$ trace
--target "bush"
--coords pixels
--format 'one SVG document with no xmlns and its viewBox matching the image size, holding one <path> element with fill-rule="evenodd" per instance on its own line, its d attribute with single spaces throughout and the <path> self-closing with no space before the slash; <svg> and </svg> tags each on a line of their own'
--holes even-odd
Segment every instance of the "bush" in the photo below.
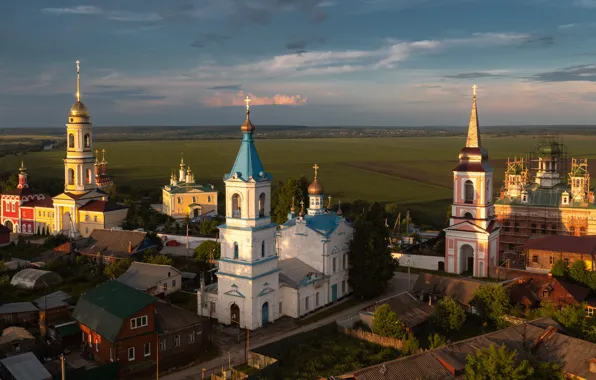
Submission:
<svg viewBox="0 0 596 380">
<path fill-rule="evenodd" d="M 196 260 L 203 262 L 207 262 L 209 260 L 212 253 L 215 260 L 219 259 L 221 255 L 221 247 L 219 242 L 211 240 L 205 240 L 200 245 L 195 248 L 195 256 Z"/>
<path fill-rule="evenodd" d="M 429 344 L 429 348 L 432 349 L 438 348 L 447 344 L 447 339 L 443 336 L 439 334 L 435 333 L 436 334 L 430 335 L 428 336 Z"/>
<path fill-rule="evenodd" d="M 433 323 L 444 331 L 455 330 L 459 330 L 466 320 L 466 314 L 456 301 L 449 297 L 445 297 L 438 302 L 435 310 L 431 317 Z"/>
<path fill-rule="evenodd" d="M 475 292 L 471 301 L 471 305 L 475 307 L 482 318 L 486 321 L 490 321 L 498 325 L 502 323 L 501 317 L 506 313 L 509 307 L 509 296 L 506 290 L 502 285 L 496 284 L 482 284 Z"/>
<path fill-rule="evenodd" d="M 551 270 L 552 275 L 556 277 L 566 277 L 568 273 L 568 267 L 566 263 L 561 259 L 555 262 L 552 267 Z"/>
<path fill-rule="evenodd" d="M 419 342 L 416 337 L 412 334 L 410 333 L 404 341 L 403 343 L 402 352 L 405 355 L 413 355 L 418 353 L 419 351 Z"/>
</svg>

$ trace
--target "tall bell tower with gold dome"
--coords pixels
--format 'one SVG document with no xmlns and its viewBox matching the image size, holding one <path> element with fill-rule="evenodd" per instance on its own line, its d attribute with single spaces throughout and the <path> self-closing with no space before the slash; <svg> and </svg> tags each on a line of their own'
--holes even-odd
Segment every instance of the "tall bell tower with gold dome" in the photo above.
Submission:
<svg viewBox="0 0 596 380">
<path fill-rule="evenodd" d="M 65 192 L 76 194 L 82 194 L 87 192 L 96 188 L 94 166 L 94 159 L 92 141 L 92 126 L 88 109 L 81 101 L 80 61 L 77 60 L 77 82 L 76 103 L 71 107 L 67 126 L 67 154 L 64 160 L 65 172 Z"/>
</svg>

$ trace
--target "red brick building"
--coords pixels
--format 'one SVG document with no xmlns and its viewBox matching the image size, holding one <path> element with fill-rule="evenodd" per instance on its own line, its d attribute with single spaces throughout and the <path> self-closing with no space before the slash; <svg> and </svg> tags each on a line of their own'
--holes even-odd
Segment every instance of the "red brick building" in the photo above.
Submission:
<svg viewBox="0 0 596 380">
<path fill-rule="evenodd" d="M 155 309 L 156 298 L 113 280 L 104 283 L 89 291 L 79 299 L 72 315 L 78 322 L 81 330 L 86 352 L 92 354 L 95 360 L 101 363 L 106 363 L 118 361 L 123 369 L 138 368 L 153 364 L 156 358 L 158 337 L 156 326 Z"/>
<path fill-rule="evenodd" d="M 550 271 L 554 263 L 559 260 L 563 260 L 570 266 L 576 261 L 580 260 L 585 262 L 588 270 L 596 270 L 595 260 L 596 250 L 596 236 L 576 236 L 553 235 L 527 240 L 524 245 L 523 250 L 526 257 L 526 268 L 534 270 L 538 270 L 546 272 Z"/>
</svg>

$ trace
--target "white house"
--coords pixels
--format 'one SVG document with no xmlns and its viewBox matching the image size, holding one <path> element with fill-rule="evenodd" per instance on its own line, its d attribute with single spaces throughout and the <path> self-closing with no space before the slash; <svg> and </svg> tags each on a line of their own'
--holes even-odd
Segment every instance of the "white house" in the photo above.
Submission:
<svg viewBox="0 0 596 380">
<path fill-rule="evenodd" d="M 152 295 L 168 295 L 181 289 L 182 281 L 182 275 L 179 270 L 170 265 L 163 265 L 138 262 L 133 262 L 126 272 L 116 279 L 118 281 L 131 287 L 148 293 Z"/>
<path fill-rule="evenodd" d="M 352 228 L 342 217 L 341 210 L 337 213 L 326 210 L 323 204 L 323 188 L 318 182 L 316 170 L 314 182 L 309 186 L 309 202 L 308 215 L 304 215 L 304 207 L 296 218 L 292 209 L 285 224 L 279 228 L 270 218 L 271 200 L 271 175 L 265 171 L 255 147 L 253 137 L 254 127 L 249 119 L 250 111 L 247 103 L 246 119 L 241 128 L 243 135 L 241 146 L 232 170 L 224 176 L 226 191 L 226 224 L 220 226 L 221 257 L 217 274 L 218 282 L 203 288 L 198 293 L 198 314 L 215 318 L 223 324 L 238 324 L 242 327 L 252 329 L 263 327 L 284 315 L 296 318 L 336 300 L 349 292 L 347 281 L 347 247 L 352 235 Z"/>
</svg>

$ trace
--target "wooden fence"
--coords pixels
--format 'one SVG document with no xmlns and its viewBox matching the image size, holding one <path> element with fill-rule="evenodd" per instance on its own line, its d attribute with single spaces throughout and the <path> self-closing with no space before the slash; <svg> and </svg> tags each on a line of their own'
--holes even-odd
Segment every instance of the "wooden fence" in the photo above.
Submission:
<svg viewBox="0 0 596 380">
<path fill-rule="evenodd" d="M 366 332 L 362 330 L 353 330 L 348 328 L 344 328 L 342 333 L 356 338 L 362 340 L 379 345 L 385 347 L 390 347 L 399 350 L 403 349 L 403 342 L 402 340 L 390 337 L 384 337 L 370 332 Z"/>
</svg>

